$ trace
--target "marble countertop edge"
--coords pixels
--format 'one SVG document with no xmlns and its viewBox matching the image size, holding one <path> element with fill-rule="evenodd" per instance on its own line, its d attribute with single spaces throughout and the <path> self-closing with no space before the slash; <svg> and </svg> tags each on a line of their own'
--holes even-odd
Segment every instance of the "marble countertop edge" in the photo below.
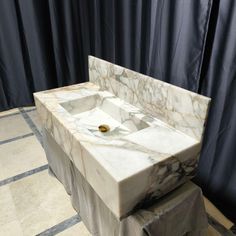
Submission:
<svg viewBox="0 0 236 236">
<path fill-rule="evenodd" d="M 131 173 L 126 176 L 120 176 L 119 174 L 115 174 L 112 169 L 108 166 L 110 165 L 104 161 L 102 156 L 100 153 L 96 152 L 96 149 L 90 144 L 85 135 L 80 133 L 77 131 L 74 133 L 71 132 L 71 127 L 70 123 L 66 122 L 65 121 L 65 115 L 63 112 L 63 116 L 59 113 L 52 112 L 50 105 L 46 103 L 44 103 L 40 100 L 41 92 L 34 94 L 36 99 L 39 100 L 40 103 L 50 114 L 52 116 L 60 123 L 61 128 L 62 128 L 66 131 L 70 130 L 69 131 L 70 135 L 79 143 L 90 152 L 92 152 L 94 156 L 94 158 L 96 157 L 102 161 L 103 163 L 103 167 L 116 182 L 120 182 L 125 181 L 134 175 L 139 174 L 139 172 L 144 170 L 147 168 L 151 167 L 157 163 L 149 163 L 145 168 L 144 168 L 139 171 L 135 172 L 132 175 Z M 168 154 L 163 159 L 163 161 L 174 156 L 179 155 L 190 149 L 194 146 L 198 146 L 201 143 L 191 137 L 180 131 L 176 130 L 178 132 L 185 135 L 187 137 L 192 139 L 196 141 L 197 142 L 193 145 L 176 153 L 174 154 L 176 155 Z M 58 110 L 64 109 L 59 105 L 61 104 L 57 103 L 53 105 L 55 110 L 60 109 Z M 82 85 L 87 85 L 87 83 L 85 83 L 81 85 L 83 86 L 73 86 L 72 84 L 72 87 L 78 89 L 82 87 L 84 86 Z M 62 89 L 60 88 L 56 89 L 50 90 L 52 92 L 59 91 Z M 158 157 L 156 162 L 160 162 L 160 157 Z M 92 85 L 94 84 L 90 83 L 88 83 Z M 171 127 L 174 131 L 175 129 Z M 96 88 L 99 86 L 95 86 Z M 101 144 L 102 148 L 103 144 Z M 155 154 L 158 155 L 158 153 Z M 40 96 L 37 95 L 39 94 Z"/>
</svg>

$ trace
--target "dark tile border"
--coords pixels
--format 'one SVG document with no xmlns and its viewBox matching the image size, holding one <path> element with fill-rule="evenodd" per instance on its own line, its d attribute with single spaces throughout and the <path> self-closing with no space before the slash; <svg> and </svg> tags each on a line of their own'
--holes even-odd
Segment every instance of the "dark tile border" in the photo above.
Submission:
<svg viewBox="0 0 236 236">
<path fill-rule="evenodd" d="M 53 236 L 60 233 L 61 232 L 73 226 L 81 221 L 80 217 L 78 216 L 80 215 L 75 215 L 68 219 L 64 221 L 63 221 L 56 225 L 36 235 L 37 236 Z M 79 233 L 78 234 L 79 236 Z"/>
<path fill-rule="evenodd" d="M 27 111 L 24 110 L 24 108 L 19 108 L 20 112 L 27 124 L 28 124 L 30 128 L 33 132 L 42 146 L 43 146 L 42 135 L 39 131 L 34 123 L 30 117 L 27 113 L 31 111 L 36 110 L 36 109 L 31 110 Z"/>
<path fill-rule="evenodd" d="M 0 115 L 0 119 L 9 117 L 17 115 L 20 115 L 21 114 L 20 109 L 21 108 L 17 108 L 18 110 L 18 111 L 8 114 L 1 116 Z M 35 111 L 36 109 L 36 107 L 28 110 L 26 110 L 24 109 L 28 107 L 23 107 L 23 110 L 28 113 L 29 112 Z"/>
<path fill-rule="evenodd" d="M 36 107 L 35 107 L 31 109 L 26 110 L 27 107 L 22 107 L 24 111 L 28 113 L 36 110 Z"/>
<path fill-rule="evenodd" d="M 48 165 L 47 164 L 42 166 L 41 166 L 31 170 L 25 172 L 12 177 L 10 177 L 6 179 L 0 181 L 0 187 L 7 184 L 11 183 L 24 178 L 26 177 L 34 174 L 45 170 L 48 169 Z"/>
<path fill-rule="evenodd" d="M 0 118 L 5 118 L 11 116 L 17 115 L 21 115 L 29 126 L 33 133 L 28 133 L 30 134 L 23 135 L 10 139 L 2 141 L 0 141 L 0 145 L 3 144 L 7 143 L 20 139 L 35 135 L 43 147 L 42 136 L 42 135 L 30 117 L 27 113 L 29 113 L 36 110 L 36 108 L 31 108 L 33 109 L 25 110 L 23 106 L 22 108 L 18 108 L 20 112 L 17 112 L 10 114 L 2 116 Z M 52 236 L 58 234 L 63 231 L 75 225 L 81 221 L 79 215 L 75 215 L 46 230 L 36 235 L 37 236 Z M 48 169 L 48 164 L 36 168 L 17 175 L 0 181 L 0 187 L 11 183 L 19 180 L 37 173 L 45 170 Z"/>
<path fill-rule="evenodd" d="M 207 215 L 208 219 L 208 223 L 219 233 L 222 235 L 227 236 L 235 236 L 235 234 L 230 230 L 229 230 L 226 228 L 215 219 L 211 216 L 208 213 Z"/>
<path fill-rule="evenodd" d="M 15 141 L 17 140 L 26 138 L 34 135 L 34 133 L 30 133 L 23 135 L 19 136 L 9 139 L 1 141 L 0 140 L 0 145 Z"/>
</svg>

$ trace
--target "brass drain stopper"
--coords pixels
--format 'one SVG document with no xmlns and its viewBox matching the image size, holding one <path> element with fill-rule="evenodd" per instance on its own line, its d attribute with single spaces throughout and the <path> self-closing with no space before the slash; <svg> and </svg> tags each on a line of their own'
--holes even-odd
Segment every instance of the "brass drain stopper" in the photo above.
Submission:
<svg viewBox="0 0 236 236">
<path fill-rule="evenodd" d="M 105 124 L 101 124 L 98 128 L 100 132 L 107 132 L 111 129 L 110 128 L 109 126 Z"/>
</svg>

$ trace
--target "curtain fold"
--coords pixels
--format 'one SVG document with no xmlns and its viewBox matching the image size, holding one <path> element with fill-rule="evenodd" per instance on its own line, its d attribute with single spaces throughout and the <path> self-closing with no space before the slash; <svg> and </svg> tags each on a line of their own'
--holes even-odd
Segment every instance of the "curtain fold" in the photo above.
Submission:
<svg viewBox="0 0 236 236">
<path fill-rule="evenodd" d="M 236 72 L 236 28 L 234 22 L 236 22 L 236 1 L 221 0 L 216 2 L 217 8 L 213 14 L 217 14 L 214 31 L 214 37 L 209 59 L 209 64 L 202 76 L 202 85 L 200 91 L 203 94 L 212 97 L 212 101 L 204 140 L 204 144 L 198 170 L 198 180 L 204 191 L 213 202 L 229 217 L 236 223 L 236 134 Z"/>
<path fill-rule="evenodd" d="M 85 58 L 89 51 L 83 52 L 83 45 L 86 43 L 81 41 L 81 36 L 80 13 L 82 10 L 75 1 L 70 0 L 66 1 L 59 0 L 55 1 L 42 0 L 38 1 L 26 0 L 2 0 L 0 3 L 0 77 L 1 81 L 0 86 L 0 90 L 5 91 L 0 94 L 0 110 L 21 106 L 33 104 L 33 92 L 85 81 L 87 78 L 85 71 Z"/>
<path fill-rule="evenodd" d="M 32 103 L 32 92 L 88 80 L 87 63 L 87 55 L 91 54 L 182 87 L 196 91 L 198 87 L 200 68 L 211 2 L 210 0 L 177 0 L 173 1 L 157 0 L 144 1 L 140 0 L 121 1 L 113 0 L 68 1 L 58 0 L 43 0 L 39 1 L 25 0 L 2 0 L 0 10 L 0 63 L 0 76 L 4 90 L 8 90 L 7 95 L 1 93 L 0 110 L 8 108 L 25 105 Z M 17 94 L 24 94 L 24 96 L 17 96 Z"/>
<path fill-rule="evenodd" d="M 30 90 L 29 83 L 25 69 L 24 55 L 22 48 L 23 41 L 22 35 L 20 31 L 21 24 L 21 20 L 19 17 L 17 6 L 13 0 L 4 0 L 1 1 L 0 14 L 0 70 L 1 86 L 4 91 L 1 95 L 1 99 L 0 104 L 1 110 L 13 107 L 19 104 L 26 104 L 31 101 L 32 93 Z"/>
<path fill-rule="evenodd" d="M 115 63 L 185 88 L 197 91 L 198 87 L 207 29 L 211 6 L 211 1 L 202 0 L 198 1 L 180 0 L 176 1 L 156 0 L 144 1 L 140 0 L 130 1 L 125 1 L 105 0 L 103 1 L 94 1 L 92 21 L 97 28 L 89 34 L 92 39 L 96 39 L 91 42 L 93 50 L 89 51 L 94 55 Z"/>
<path fill-rule="evenodd" d="M 235 95 L 236 87 L 235 83 L 236 34 L 234 22 L 236 22 L 236 5 L 235 1 L 219 0 L 118 0 L 89 0 L 85 1 L 73 0 L 1 0 L 0 5 L 0 110 L 33 104 L 32 92 L 88 81 L 88 63 L 87 58 L 90 54 L 184 88 L 209 96 L 213 98 L 206 130 L 202 154 L 200 160 L 198 175 L 196 179 L 213 202 L 217 204 L 223 212 L 236 221 L 236 170 L 235 146 L 236 126 L 234 119 L 236 115 Z"/>
</svg>

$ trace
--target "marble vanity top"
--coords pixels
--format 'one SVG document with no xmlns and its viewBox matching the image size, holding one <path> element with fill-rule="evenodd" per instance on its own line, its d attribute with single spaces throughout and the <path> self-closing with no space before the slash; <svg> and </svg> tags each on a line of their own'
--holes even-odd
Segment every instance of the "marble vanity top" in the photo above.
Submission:
<svg viewBox="0 0 236 236">
<path fill-rule="evenodd" d="M 210 99 L 194 93 L 176 87 L 93 57 L 90 57 L 89 66 L 90 82 L 60 88 L 36 93 L 34 94 L 36 106 L 44 126 L 69 157 L 106 205 L 118 218 L 124 217 L 150 200 L 158 198 L 184 182 L 194 176 L 201 147 L 201 139 Z M 108 125 L 108 132 L 100 132 L 98 127 L 102 124 Z M 141 92 L 139 85 L 145 81 Z"/>
</svg>

